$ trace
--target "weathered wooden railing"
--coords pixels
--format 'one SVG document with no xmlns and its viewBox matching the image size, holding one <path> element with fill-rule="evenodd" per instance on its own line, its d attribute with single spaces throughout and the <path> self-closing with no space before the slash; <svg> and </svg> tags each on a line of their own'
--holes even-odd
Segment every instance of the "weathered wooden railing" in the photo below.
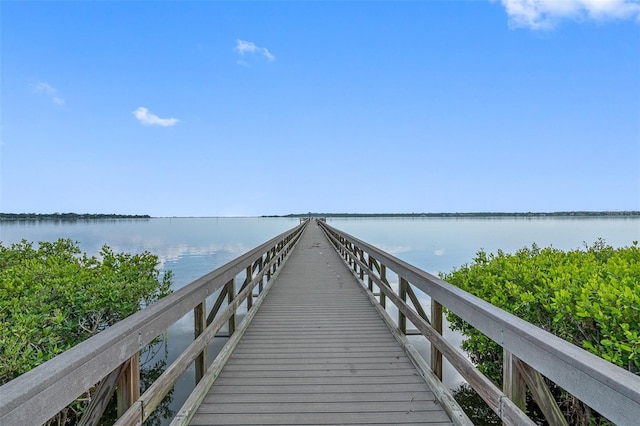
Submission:
<svg viewBox="0 0 640 426">
<path fill-rule="evenodd" d="M 431 343 L 430 376 L 442 380 L 442 354 L 505 423 L 512 425 L 535 424 L 523 413 L 527 385 L 550 425 L 562 425 L 566 422 L 543 380 L 543 375 L 617 425 L 634 425 L 640 423 L 640 377 L 614 365 L 492 305 L 363 241 L 319 221 L 330 240 L 365 288 L 383 316 L 402 333 L 406 333 L 407 318 Z M 456 348 L 442 337 L 442 309 L 443 305 L 504 348 L 504 382 L 502 391 L 485 376 Z M 413 291 L 414 287 L 431 297 L 431 318 L 429 319 Z M 394 322 L 384 308 L 388 299 L 398 308 L 398 319 Z M 426 361 L 405 340 L 406 349 L 415 362 L 426 365 Z M 398 275 L 398 293 L 389 285 L 388 270 Z M 374 283 L 378 289 L 374 294 Z"/>
<path fill-rule="evenodd" d="M 38 425 L 46 422 L 87 390 L 99 384 L 92 397 L 92 403 L 81 420 L 81 424 L 96 424 L 113 393 L 118 388 L 118 424 L 127 425 L 140 424 L 150 416 L 185 370 L 194 362 L 196 367 L 196 384 L 207 371 L 206 358 L 207 345 L 224 325 L 228 323 L 229 335 L 234 333 L 236 321 L 236 310 L 246 300 L 248 317 L 253 311 L 253 291 L 257 287 L 259 292 L 271 284 L 301 235 L 307 221 L 259 246 L 91 338 L 36 368 L 0 387 L 0 425 Z M 138 353 L 189 311 L 194 311 L 195 339 L 145 392 L 140 396 Z M 219 290 L 217 300 L 207 316 L 206 299 Z M 238 277 L 244 280 L 237 291 L 236 281 Z M 227 307 L 220 311 L 226 299 Z"/>
</svg>

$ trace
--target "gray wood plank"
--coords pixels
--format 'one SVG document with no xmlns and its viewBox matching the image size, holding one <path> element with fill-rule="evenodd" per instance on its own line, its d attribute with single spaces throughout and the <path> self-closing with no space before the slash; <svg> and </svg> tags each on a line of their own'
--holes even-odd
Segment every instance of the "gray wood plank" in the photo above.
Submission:
<svg viewBox="0 0 640 426">
<path fill-rule="evenodd" d="M 430 392 L 417 391 L 411 392 L 401 392 L 383 393 L 377 392 L 341 394 L 333 394 L 329 393 L 319 394 L 310 393 L 306 394 L 293 393 L 261 394 L 248 394 L 243 398 L 242 402 L 247 403 L 298 403 L 325 402 L 329 403 L 370 402 L 374 403 L 387 402 L 434 401 L 433 394 Z M 236 394 L 218 392 L 214 390 L 207 395 L 204 401 L 213 404 L 224 404 L 237 402 L 238 398 Z"/>
<path fill-rule="evenodd" d="M 357 375 L 319 377 L 253 377 L 249 378 L 231 377 L 220 377 L 217 381 L 217 385 L 244 386 L 270 386 L 299 385 L 310 386 L 333 385 L 343 386 L 352 385 L 371 385 L 408 384 L 423 383 L 422 379 L 419 375 L 385 376 Z"/>
<path fill-rule="evenodd" d="M 452 424 L 446 413 L 369 301 L 364 291 L 313 222 L 308 227 L 258 312 L 192 420 L 192 425 L 236 424 Z"/>
<path fill-rule="evenodd" d="M 344 413 L 316 413 L 312 412 L 298 413 L 291 413 L 285 412 L 281 413 L 243 414 L 196 414 L 190 424 L 195 425 L 208 425 L 227 424 L 231 425 L 246 424 L 252 424 L 267 425 L 276 424 L 299 425 L 359 424 L 393 424 L 397 422 L 412 424 L 437 424 L 452 425 L 446 413 L 442 411 L 417 412 L 411 411 L 404 412 Z"/>
<path fill-rule="evenodd" d="M 340 377 L 345 375 L 346 368 L 341 369 L 331 369 L 311 370 L 306 369 L 292 370 L 256 370 L 252 371 L 240 370 L 225 371 L 225 377 L 243 378 L 248 377 L 252 378 L 267 377 L 279 378 L 288 377 L 332 377 L 336 376 Z M 354 369 L 348 373 L 354 375 L 383 377 L 390 376 L 394 377 L 398 376 L 413 375 L 417 374 L 413 368 L 407 366 L 407 368 L 391 370 L 382 368 L 374 369 Z"/>
<path fill-rule="evenodd" d="M 381 364 L 376 362 L 354 363 L 342 363 L 315 363 L 285 364 L 262 364 L 258 363 L 248 364 L 228 363 L 225 367 L 225 372 L 236 371 L 262 371 L 267 370 L 276 371 L 280 370 L 289 371 L 294 371 L 299 369 L 312 371 L 317 370 L 325 371 L 341 369 L 346 370 L 371 369 L 371 370 L 384 369 L 392 371 L 397 370 L 402 370 L 408 368 L 406 364 L 395 363 L 385 364 Z"/>
<path fill-rule="evenodd" d="M 203 414 L 238 414 L 261 413 L 280 413 L 284 412 L 293 413 L 304 413 L 308 412 L 321 413 L 379 413 L 383 412 L 387 413 L 391 412 L 428 411 L 440 410 L 439 405 L 433 401 L 403 401 L 387 402 L 383 405 L 378 402 L 373 401 L 355 402 L 351 401 L 345 402 L 305 402 L 293 403 L 289 402 L 251 403 L 225 403 L 205 404 L 199 412 Z"/>
</svg>

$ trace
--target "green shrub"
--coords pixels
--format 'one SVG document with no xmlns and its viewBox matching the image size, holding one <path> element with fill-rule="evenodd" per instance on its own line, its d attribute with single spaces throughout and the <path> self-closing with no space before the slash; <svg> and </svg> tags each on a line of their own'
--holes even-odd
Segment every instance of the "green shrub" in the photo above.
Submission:
<svg viewBox="0 0 640 426">
<path fill-rule="evenodd" d="M 640 249 L 637 242 L 627 247 L 615 249 L 599 240 L 592 245 L 579 250 L 563 251 L 551 247 L 542 249 L 535 245 L 510 254 L 499 251 L 495 255 L 479 251 L 472 262 L 441 276 L 447 281 L 505 310 L 603 358 L 636 374 L 640 374 Z M 500 387 L 502 382 L 502 348 L 454 315 L 448 313 L 452 328 L 461 331 L 466 337 L 462 346 L 479 368 Z M 565 393 L 560 405 L 568 405 L 568 397 Z M 589 410 L 581 407 L 586 413 L 590 416 Z"/>
<path fill-rule="evenodd" d="M 148 252 L 138 254 L 116 253 L 105 244 L 98 257 L 89 257 L 80 250 L 78 244 L 68 239 L 60 239 L 54 242 L 40 242 L 37 248 L 25 241 L 6 247 L 0 244 L 0 384 L 5 383 L 41 364 L 170 293 L 172 272 L 160 274 L 158 257 Z"/>
</svg>

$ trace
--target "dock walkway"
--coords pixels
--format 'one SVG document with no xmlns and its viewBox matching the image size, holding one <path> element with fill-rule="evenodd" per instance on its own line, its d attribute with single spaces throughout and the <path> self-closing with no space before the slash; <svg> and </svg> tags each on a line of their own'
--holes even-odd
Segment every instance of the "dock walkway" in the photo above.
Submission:
<svg viewBox="0 0 640 426">
<path fill-rule="evenodd" d="M 310 223 L 247 330 L 191 421 L 191 425 L 236 424 L 413 424 L 452 425 L 451 420 L 370 302 L 365 292 L 329 243 L 316 223 Z"/>
</svg>

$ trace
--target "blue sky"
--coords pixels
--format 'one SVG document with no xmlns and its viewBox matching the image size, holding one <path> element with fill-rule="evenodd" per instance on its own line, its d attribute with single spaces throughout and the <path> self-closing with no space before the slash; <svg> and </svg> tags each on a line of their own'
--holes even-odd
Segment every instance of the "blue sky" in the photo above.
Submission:
<svg viewBox="0 0 640 426">
<path fill-rule="evenodd" d="M 479 0 L 469 1 L 349 2 L 263 2 L 173 1 L 71 2 L 1 1 L 1 83 L 0 212 L 74 212 L 144 214 L 156 216 L 244 216 L 306 212 L 418 212 L 640 210 L 640 2 L 636 0 Z"/>
</svg>

